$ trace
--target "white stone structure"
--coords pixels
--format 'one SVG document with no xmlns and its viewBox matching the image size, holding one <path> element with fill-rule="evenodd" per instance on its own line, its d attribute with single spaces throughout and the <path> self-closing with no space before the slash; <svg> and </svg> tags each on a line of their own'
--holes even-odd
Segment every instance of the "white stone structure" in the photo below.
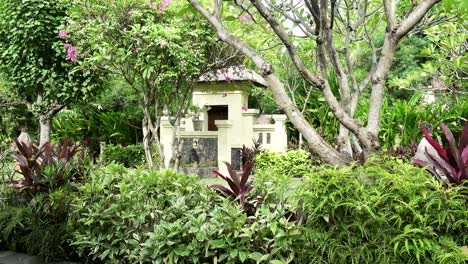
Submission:
<svg viewBox="0 0 468 264">
<path fill-rule="evenodd" d="M 186 142 L 190 142 L 193 149 L 189 151 L 197 150 L 199 143 L 217 145 L 210 148 L 217 149 L 217 160 L 213 161 L 221 172 L 226 172 L 223 160 L 235 164 L 235 159 L 240 159 L 237 154 L 244 144 L 249 147 L 253 145 L 253 139 L 260 140 L 263 148 L 278 152 L 285 152 L 287 148 L 287 137 L 285 125 L 286 115 L 262 115 L 259 120 L 259 110 L 248 108 L 248 98 L 249 88 L 253 85 L 264 86 L 264 81 L 261 77 L 250 71 L 238 68 L 230 68 L 230 69 L 200 78 L 194 89 L 192 100 L 192 104 L 208 109 L 200 114 L 199 120 L 203 120 L 203 127 L 201 131 L 195 131 L 192 118 L 183 119 L 180 131 L 180 138 Z M 164 151 L 165 161 L 167 165 L 172 154 L 173 127 L 168 123 L 168 117 L 162 117 L 160 136 Z M 187 152 L 188 148 L 183 150 Z M 205 150 L 210 147 L 206 146 Z"/>
</svg>

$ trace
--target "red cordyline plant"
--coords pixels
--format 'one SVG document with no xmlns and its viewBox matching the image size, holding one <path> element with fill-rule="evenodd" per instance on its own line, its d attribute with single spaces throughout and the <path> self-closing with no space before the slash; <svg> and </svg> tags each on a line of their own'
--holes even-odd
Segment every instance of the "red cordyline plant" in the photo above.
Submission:
<svg viewBox="0 0 468 264">
<path fill-rule="evenodd" d="M 419 160 L 414 160 L 413 162 L 418 165 L 424 167 L 439 180 L 445 176 L 449 182 L 459 185 L 463 181 L 468 179 L 468 120 L 465 124 L 461 134 L 459 144 L 457 145 L 452 133 L 448 127 L 443 123 L 439 124 L 449 146 L 445 149 L 435 140 L 431 136 L 424 126 L 421 124 L 420 126 L 425 138 L 437 152 L 437 157 L 426 150 L 425 154 L 429 161 L 429 163 Z"/>
<path fill-rule="evenodd" d="M 28 189 L 34 192 L 46 191 L 55 186 L 63 185 L 71 180 L 75 176 L 73 171 L 74 169 L 73 159 L 79 151 L 79 144 L 74 144 L 72 140 L 66 139 L 63 143 L 56 146 L 50 143 L 45 144 L 39 148 L 32 145 L 28 145 L 17 140 L 15 141 L 18 151 L 13 156 L 19 169 L 18 173 L 22 175 L 24 179 L 20 182 L 12 181 L 8 186 L 15 189 Z M 80 159 L 84 159 L 84 152 L 82 150 Z M 48 168 L 51 175 L 46 174 Z"/>
<path fill-rule="evenodd" d="M 234 200 L 238 201 L 241 206 L 245 206 L 246 198 L 252 189 L 253 188 L 252 181 L 248 181 L 253 167 L 253 161 L 247 161 L 242 170 L 241 175 L 233 169 L 230 163 L 224 162 L 226 166 L 230 176 L 226 176 L 215 170 L 213 171 L 216 175 L 228 183 L 229 188 L 219 184 L 209 186 L 209 188 L 218 191 L 225 196 L 233 199 Z"/>
</svg>

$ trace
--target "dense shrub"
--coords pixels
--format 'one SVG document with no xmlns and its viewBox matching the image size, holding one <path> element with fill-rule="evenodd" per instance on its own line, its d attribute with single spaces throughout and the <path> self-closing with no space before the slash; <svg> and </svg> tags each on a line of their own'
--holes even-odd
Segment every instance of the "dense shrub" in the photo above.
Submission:
<svg viewBox="0 0 468 264">
<path fill-rule="evenodd" d="M 83 186 L 80 199 L 76 200 L 74 207 L 72 224 L 75 229 L 73 243 L 82 257 L 88 257 L 93 260 L 102 260 L 109 263 L 124 262 L 130 262 L 134 263 L 140 260 L 141 243 L 145 242 L 148 237 L 148 232 L 152 230 L 163 221 L 173 222 L 181 217 L 188 211 L 201 206 L 206 207 L 210 206 L 211 193 L 197 183 L 196 177 L 175 174 L 169 171 L 160 173 L 136 170 L 132 172 L 119 165 L 111 165 L 105 168 L 97 170 L 90 177 L 89 183 Z"/>
<path fill-rule="evenodd" d="M 30 201 L 15 190 L 0 191 L 2 201 L 0 215 L 0 246 L 41 255 L 56 256 L 65 251 L 78 253 L 83 261 L 94 263 L 346 263 L 465 263 L 468 259 L 459 248 L 468 244 L 468 185 L 447 187 L 436 181 L 424 170 L 398 160 L 372 161 L 363 166 L 338 170 L 329 166 L 312 167 L 302 179 L 292 179 L 287 175 L 280 175 L 267 171 L 260 171 L 255 175 L 253 191 L 246 198 L 255 208 L 249 217 L 240 205 L 199 184 L 197 178 L 168 171 L 161 172 L 125 169 L 121 164 L 98 169 L 88 178 L 88 182 L 79 188 L 79 195 L 62 188 L 48 194 L 42 193 Z M 291 187 L 291 181 L 299 183 L 300 187 Z M 72 249 L 63 240 L 68 239 Z M 71 199 L 72 208 L 67 207 Z"/>
<path fill-rule="evenodd" d="M 144 149 L 142 144 L 138 144 L 136 145 L 130 145 L 126 146 L 118 145 L 108 145 L 104 148 L 101 159 L 104 164 L 109 164 L 112 162 L 124 165 L 126 167 L 136 167 L 145 164 L 145 156 Z"/>
<path fill-rule="evenodd" d="M 255 169 L 258 171 L 270 171 L 280 175 L 287 175 L 293 177 L 299 177 L 303 175 L 310 170 L 313 163 L 309 152 L 302 150 L 291 150 L 285 153 L 279 153 L 266 150 L 259 153 L 255 158 Z"/>
<path fill-rule="evenodd" d="M 248 218 L 237 204 L 200 185 L 196 177 L 177 174 L 169 171 L 159 172 L 128 171 L 120 166 L 112 165 L 107 168 L 99 170 L 90 178 L 90 182 L 82 187 L 82 195 L 76 201 L 73 213 L 73 228 L 75 229 L 73 243 L 82 257 L 88 257 L 94 261 L 100 260 L 109 263 L 152 263 L 212 263 L 216 260 L 226 263 L 255 262 L 255 260 L 285 260 L 299 254 L 295 244 L 302 243 L 301 234 L 297 225 L 287 220 L 286 207 L 277 204 L 265 204 L 252 216 Z"/>
<path fill-rule="evenodd" d="M 0 248 L 18 251 L 37 256 L 43 257 L 46 263 L 51 260 L 66 259 L 74 255 L 72 250 L 70 249 L 68 240 L 71 236 L 67 227 L 69 208 L 70 202 L 75 198 L 75 191 L 70 187 L 64 187 L 56 189 L 48 193 L 39 193 L 32 198 L 28 193 L 5 187 L 7 186 L 3 184 L 0 188 Z"/>
<path fill-rule="evenodd" d="M 304 231 L 310 245 L 310 263 L 464 263 L 468 258 L 460 252 L 460 247 L 468 244 L 468 186 L 445 187 L 423 170 L 399 161 L 388 161 L 382 162 L 373 161 L 362 167 L 337 170 L 333 168 L 316 170 L 305 176 L 298 199 L 306 216 Z"/>
</svg>

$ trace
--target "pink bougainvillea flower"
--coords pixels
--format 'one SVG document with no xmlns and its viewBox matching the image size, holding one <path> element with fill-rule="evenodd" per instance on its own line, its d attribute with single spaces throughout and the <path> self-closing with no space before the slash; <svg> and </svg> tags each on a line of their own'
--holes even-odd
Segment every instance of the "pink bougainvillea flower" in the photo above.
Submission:
<svg viewBox="0 0 468 264">
<path fill-rule="evenodd" d="M 187 64 L 186 60 L 181 60 L 180 64 L 181 62 L 181 66 L 182 64 L 183 66 L 187 65 Z"/>
<path fill-rule="evenodd" d="M 67 59 L 74 63 L 76 63 L 77 62 L 76 55 L 78 51 L 77 49 L 70 44 L 69 43 L 65 43 L 64 46 L 65 49 L 67 49 L 67 56 L 66 54 Z"/>
<path fill-rule="evenodd" d="M 233 78 L 227 75 L 224 76 L 225 80 L 225 81 L 230 82 L 232 79 Z"/>
<path fill-rule="evenodd" d="M 239 15 L 239 20 L 243 23 L 247 22 L 251 20 L 251 17 L 247 15 L 241 15 L 240 17 Z"/>
<path fill-rule="evenodd" d="M 170 0 L 162 0 L 160 4 L 159 3 L 159 8 L 162 10 L 164 10 L 169 6 L 170 2 Z"/>
<path fill-rule="evenodd" d="M 247 111 L 248 109 L 249 108 L 245 105 L 244 104 L 241 108 L 242 111 Z"/>
<path fill-rule="evenodd" d="M 69 36 L 67 32 L 65 31 L 60 31 L 59 34 L 59 38 L 62 39 L 67 39 Z"/>
</svg>

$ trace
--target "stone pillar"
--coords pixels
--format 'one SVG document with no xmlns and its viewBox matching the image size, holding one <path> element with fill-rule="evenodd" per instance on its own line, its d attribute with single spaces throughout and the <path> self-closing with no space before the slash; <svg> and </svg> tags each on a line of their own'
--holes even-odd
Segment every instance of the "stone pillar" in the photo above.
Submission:
<svg viewBox="0 0 468 264">
<path fill-rule="evenodd" d="M 285 124 L 286 119 L 287 119 L 286 115 L 272 115 L 272 117 L 275 123 L 275 132 L 272 139 L 273 149 L 278 152 L 286 152 L 287 150 L 287 134 Z"/>
<path fill-rule="evenodd" d="M 169 121 L 169 117 L 165 116 L 162 116 L 160 122 L 160 142 L 163 148 L 163 153 L 165 158 L 164 161 L 165 166 L 168 167 L 173 153 L 172 154 L 173 136 L 173 132 L 174 128 L 173 127 L 170 123 Z"/>
<path fill-rule="evenodd" d="M 231 162 L 231 146 L 232 142 L 231 137 L 231 131 L 232 125 L 229 120 L 216 120 L 215 123 L 218 129 L 218 167 L 219 171 L 225 175 L 229 175 L 228 174 L 225 164 L 224 166 L 224 161 Z"/>
<path fill-rule="evenodd" d="M 241 142 L 247 146 L 245 147 L 250 147 L 253 145 L 253 141 L 251 141 L 255 138 L 253 130 L 253 127 L 255 120 L 259 113 L 259 109 L 248 109 L 248 110 L 242 113 L 242 126 L 243 124 L 242 131 L 242 138 L 244 142 Z"/>
</svg>

